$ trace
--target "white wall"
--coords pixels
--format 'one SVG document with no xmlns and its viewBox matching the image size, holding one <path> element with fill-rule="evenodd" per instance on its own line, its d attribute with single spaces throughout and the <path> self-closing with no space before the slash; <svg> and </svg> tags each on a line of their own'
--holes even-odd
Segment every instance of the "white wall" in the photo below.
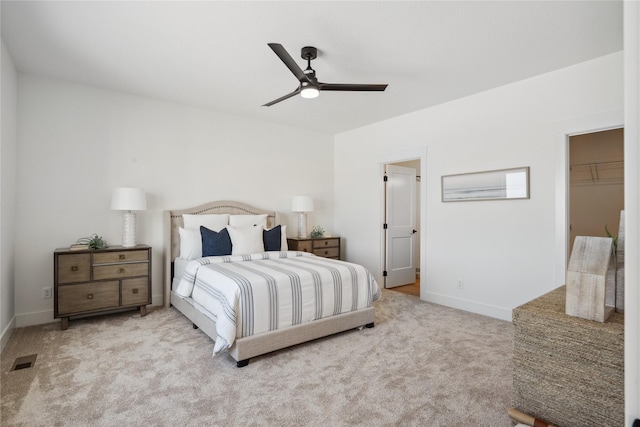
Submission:
<svg viewBox="0 0 640 427">
<path fill-rule="evenodd" d="M 1 109 L 0 172 L 0 335 L 0 351 L 3 349 L 10 336 L 15 324 L 15 272 L 14 268 L 15 218 L 16 161 L 17 141 L 17 73 L 10 55 L 3 41 L 1 45 L 1 89 Z"/>
<path fill-rule="evenodd" d="M 280 212 L 291 236 L 296 235 L 296 219 L 290 211 L 291 195 L 306 194 L 314 197 L 316 211 L 309 215 L 309 224 L 321 223 L 327 231 L 333 228 L 333 136 L 185 106 L 27 75 L 19 74 L 18 127 L 18 208 L 16 254 L 16 300 L 17 326 L 53 321 L 53 299 L 42 299 L 42 288 L 53 285 L 53 249 L 67 246 L 78 238 L 95 233 L 103 236 L 111 244 L 121 244 L 122 213 L 110 210 L 111 191 L 114 187 L 129 186 L 144 188 L 147 195 L 148 211 L 138 213 L 138 242 L 153 246 L 153 303 L 162 304 L 162 210 L 190 207 L 213 200 L 236 200 Z"/>
<path fill-rule="evenodd" d="M 634 419 L 640 419 L 640 268 L 637 262 L 640 258 L 640 2 L 625 1 L 624 6 L 624 51 L 625 124 L 625 259 L 630 260 L 625 263 L 625 404 L 626 426 L 631 427 Z"/>
<path fill-rule="evenodd" d="M 622 52 L 578 65 L 338 135 L 335 142 L 336 230 L 346 239 L 348 259 L 365 265 L 379 277 L 381 271 L 380 260 L 380 163 L 386 154 L 418 147 L 427 152 L 426 173 L 422 178 L 426 209 L 424 213 L 426 242 L 421 261 L 421 299 L 511 320 L 511 309 L 564 283 L 555 274 L 556 158 L 559 152 L 558 126 L 563 120 L 623 109 Z M 441 175 L 515 167 L 530 166 L 531 196 L 530 200 L 441 203 Z M 464 280 L 464 290 L 456 289 L 457 280 Z"/>
</svg>

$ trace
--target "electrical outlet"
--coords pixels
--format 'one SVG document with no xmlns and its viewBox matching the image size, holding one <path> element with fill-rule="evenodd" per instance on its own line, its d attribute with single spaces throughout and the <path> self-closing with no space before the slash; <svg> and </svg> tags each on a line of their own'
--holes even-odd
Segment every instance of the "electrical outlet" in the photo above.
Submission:
<svg viewBox="0 0 640 427">
<path fill-rule="evenodd" d="M 46 288 L 42 288 L 42 298 L 44 299 L 48 299 L 52 298 L 52 288 L 50 287 L 44 287 Z"/>
<path fill-rule="evenodd" d="M 464 285 L 462 280 L 457 280 L 457 289 L 464 289 Z"/>
</svg>

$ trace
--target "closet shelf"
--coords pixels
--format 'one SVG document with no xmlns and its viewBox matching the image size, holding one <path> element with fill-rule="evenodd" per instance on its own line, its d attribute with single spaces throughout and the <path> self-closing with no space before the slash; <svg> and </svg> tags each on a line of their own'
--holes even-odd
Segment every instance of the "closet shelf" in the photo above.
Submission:
<svg viewBox="0 0 640 427">
<path fill-rule="evenodd" d="M 620 184 L 624 182 L 624 160 L 612 160 L 610 161 L 596 161 L 587 163 L 575 164 L 570 166 L 570 185 L 597 184 Z"/>
</svg>

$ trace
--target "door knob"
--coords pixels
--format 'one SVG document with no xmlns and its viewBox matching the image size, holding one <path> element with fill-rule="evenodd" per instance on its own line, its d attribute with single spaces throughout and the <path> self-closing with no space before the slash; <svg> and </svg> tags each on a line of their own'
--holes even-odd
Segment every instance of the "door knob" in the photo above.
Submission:
<svg viewBox="0 0 640 427">
<path fill-rule="evenodd" d="M 412 233 L 414 234 L 417 233 L 417 230 L 413 229 Z"/>
</svg>

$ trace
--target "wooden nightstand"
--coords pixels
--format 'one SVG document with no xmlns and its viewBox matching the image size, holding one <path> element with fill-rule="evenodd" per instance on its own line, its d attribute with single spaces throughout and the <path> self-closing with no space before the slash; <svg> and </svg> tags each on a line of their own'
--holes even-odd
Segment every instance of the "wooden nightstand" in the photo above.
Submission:
<svg viewBox="0 0 640 427">
<path fill-rule="evenodd" d="M 336 259 L 340 259 L 340 237 L 324 237 L 315 239 L 307 238 L 288 238 L 287 241 L 289 250 L 298 251 L 310 252 L 318 256 Z"/>
<path fill-rule="evenodd" d="M 80 250 L 56 249 L 54 253 L 54 318 L 61 318 L 61 329 L 67 329 L 70 316 L 90 314 L 128 307 L 138 307 L 142 316 L 146 316 L 146 305 L 151 304 L 151 246 L 139 245 L 132 248 L 116 247 L 100 250 Z"/>
</svg>

